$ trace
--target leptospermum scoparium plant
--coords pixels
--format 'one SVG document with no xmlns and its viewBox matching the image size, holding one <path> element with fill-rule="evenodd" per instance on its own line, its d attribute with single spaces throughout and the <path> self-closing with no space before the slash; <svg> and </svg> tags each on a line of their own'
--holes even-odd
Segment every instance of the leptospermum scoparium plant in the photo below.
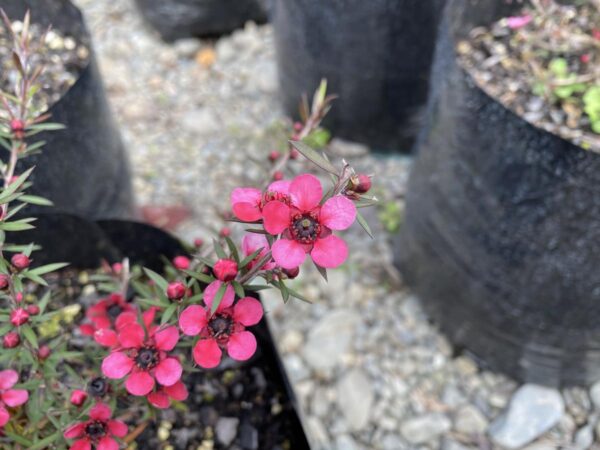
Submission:
<svg viewBox="0 0 600 450">
<path fill-rule="evenodd" d="M 103 267 L 91 278 L 98 282 L 97 291 L 106 294 L 87 307 L 67 301 L 47 284 L 48 275 L 67 266 L 61 263 L 34 268 L 36 245 L 10 245 L 6 234 L 32 228 L 34 219 L 14 216 L 29 203 L 45 205 L 51 202 L 26 193 L 33 168 L 17 175 L 16 162 L 41 149 L 43 142 L 35 142 L 36 133 L 61 128 L 31 108 L 40 69 L 31 65 L 36 46 L 27 35 L 29 20 L 27 15 L 21 32 L 14 35 L 14 58 L 21 77 L 16 93 L 1 93 L 0 144 L 10 155 L 0 167 L 3 183 L 0 193 L 0 333 L 3 348 L 0 352 L 0 448 L 29 449 L 114 450 L 134 439 L 154 417 L 155 409 L 164 409 L 186 400 L 185 372 L 216 368 L 225 356 L 242 362 L 252 357 L 258 345 L 251 328 L 263 318 L 263 309 L 255 292 L 270 287 L 280 290 L 285 302 L 292 296 L 305 301 L 301 294 L 288 287 L 287 280 L 297 277 L 306 259 L 312 260 L 322 274 L 343 264 L 349 254 L 345 241 L 335 233 L 349 228 L 357 219 L 370 234 L 356 208 L 372 204 L 376 200 L 366 195 L 372 185 L 369 176 L 358 174 L 346 163 L 339 169 L 303 141 L 318 129 L 333 100 L 326 95 L 326 83 L 322 83 L 309 110 L 305 103 L 302 122 L 297 123 L 284 153 L 270 154 L 269 182 L 261 189 L 250 187 L 234 189 L 230 204 L 237 221 L 246 223 L 247 231 L 239 247 L 229 236 L 231 231 L 224 227 L 212 246 L 196 241 L 192 254 L 177 256 L 162 274 L 130 266 L 127 260 Z M 332 184 L 326 187 L 312 173 L 302 173 L 288 180 L 283 176 L 286 163 L 301 156 L 329 174 Z M 9 20 L 4 16 L 5 25 L 11 31 Z"/>
</svg>

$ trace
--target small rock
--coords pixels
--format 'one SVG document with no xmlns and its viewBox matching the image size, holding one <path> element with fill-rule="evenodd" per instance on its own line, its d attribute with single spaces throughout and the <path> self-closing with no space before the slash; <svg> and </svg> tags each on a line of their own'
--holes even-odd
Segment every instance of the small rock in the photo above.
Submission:
<svg viewBox="0 0 600 450">
<path fill-rule="evenodd" d="M 325 427 L 322 422 L 318 418 L 314 417 L 308 417 L 306 421 L 307 434 L 311 439 L 311 441 L 316 449 L 326 449 L 330 448 L 330 443 L 328 434 Z"/>
<path fill-rule="evenodd" d="M 174 48 L 178 55 L 186 58 L 190 58 L 194 56 L 198 51 L 200 47 L 200 40 L 192 38 L 184 39 L 177 40 L 174 44 Z"/>
<path fill-rule="evenodd" d="M 182 126 L 190 132 L 200 134 L 206 134 L 218 131 L 220 126 L 219 119 L 215 116 L 214 112 L 207 108 L 200 108 L 193 111 L 190 111 L 185 114 L 182 119 Z"/>
<path fill-rule="evenodd" d="M 467 447 L 456 441 L 451 439 L 444 439 L 441 446 L 441 450 L 469 450 L 469 447 Z"/>
<path fill-rule="evenodd" d="M 368 423 L 374 398 L 371 381 L 363 371 L 359 369 L 353 369 L 342 378 L 338 383 L 336 387 L 337 395 L 337 404 L 352 429 L 357 431 L 363 429 Z"/>
<path fill-rule="evenodd" d="M 573 450 L 588 450 L 592 445 L 594 441 L 594 436 L 593 429 L 591 425 L 586 425 L 578 430 L 575 435 Z"/>
<path fill-rule="evenodd" d="M 432 413 L 413 418 L 410 419 L 401 424 L 400 430 L 403 437 L 412 444 L 423 444 L 433 439 L 439 435 L 450 430 L 451 426 L 451 422 L 444 414 L 438 413 Z"/>
<path fill-rule="evenodd" d="M 288 354 L 283 359 L 284 365 L 289 376 L 291 381 L 294 383 L 300 381 L 310 376 L 310 372 L 303 360 L 299 356 L 295 354 Z"/>
<path fill-rule="evenodd" d="M 600 410 L 600 381 L 598 381 L 591 387 L 590 392 L 590 397 L 594 406 L 596 409 Z"/>
<path fill-rule="evenodd" d="M 361 319 L 359 315 L 355 312 L 350 310 L 337 310 L 326 314 L 311 330 L 306 344 L 303 350 L 303 355 L 311 367 L 316 370 L 329 370 L 336 366 L 339 360 L 348 349 L 354 336 L 355 330 Z"/>
<path fill-rule="evenodd" d="M 300 331 L 296 330 L 288 330 L 284 335 L 280 343 L 280 349 L 284 352 L 288 353 L 293 353 L 297 351 L 301 346 L 304 340 L 304 336 Z"/>
<path fill-rule="evenodd" d="M 240 445 L 246 450 L 258 450 L 258 430 L 247 422 L 241 425 L 239 433 L 240 441 Z"/>
<path fill-rule="evenodd" d="M 349 435 L 343 434 L 345 435 L 341 435 L 336 438 L 336 450 L 358 450 L 359 448 L 354 440 Z"/>
<path fill-rule="evenodd" d="M 222 417 L 219 418 L 215 427 L 216 438 L 219 442 L 225 446 L 229 446 L 233 441 L 237 435 L 238 431 L 239 419 L 232 417 Z"/>
<path fill-rule="evenodd" d="M 507 410 L 491 424 L 489 431 L 491 438 L 498 444 L 511 449 L 515 449 L 523 446 L 537 438 L 547 431 L 559 422 L 564 413 L 565 408 L 562 396 L 557 390 L 531 384 L 527 384 L 518 389 L 512 398 Z"/>
<path fill-rule="evenodd" d="M 488 422 L 486 418 L 475 406 L 468 405 L 461 408 L 458 412 L 455 419 L 454 428 L 457 432 L 468 435 L 478 435 L 484 433 L 488 426 Z"/>
<path fill-rule="evenodd" d="M 388 434 L 383 437 L 382 442 L 382 446 L 383 450 L 399 450 L 407 448 L 405 443 L 403 443 L 399 437 L 395 434 Z"/>
</svg>

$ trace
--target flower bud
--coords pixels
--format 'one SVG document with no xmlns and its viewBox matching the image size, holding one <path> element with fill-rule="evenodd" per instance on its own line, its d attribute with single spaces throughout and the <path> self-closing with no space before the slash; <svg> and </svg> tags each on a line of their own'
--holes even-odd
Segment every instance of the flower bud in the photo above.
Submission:
<svg viewBox="0 0 600 450">
<path fill-rule="evenodd" d="M 277 181 L 282 180 L 284 176 L 282 172 L 280 171 L 276 171 L 273 175 L 273 180 Z"/>
<path fill-rule="evenodd" d="M 27 311 L 29 315 L 37 315 L 40 313 L 40 309 L 39 306 L 35 305 L 30 305 L 27 307 Z"/>
<path fill-rule="evenodd" d="M 269 156 L 269 160 L 272 162 L 276 161 L 281 155 L 278 151 L 274 150 L 270 152 Z"/>
<path fill-rule="evenodd" d="M 198 238 L 194 239 L 194 246 L 197 248 L 201 248 L 204 243 L 204 242 L 201 238 Z"/>
<path fill-rule="evenodd" d="M 12 348 L 14 348 L 20 344 L 20 338 L 17 332 L 12 331 L 4 335 L 3 340 L 3 347 L 7 349 Z"/>
<path fill-rule="evenodd" d="M 42 345 L 38 350 L 37 355 L 39 359 L 44 360 L 48 358 L 51 354 L 51 348 L 46 345 Z"/>
<path fill-rule="evenodd" d="M 370 189 L 372 184 L 371 180 L 369 176 L 365 174 L 358 174 L 351 177 L 350 182 L 350 186 L 351 190 L 359 194 L 367 193 Z"/>
<path fill-rule="evenodd" d="M 18 303 L 22 302 L 23 298 L 23 293 L 21 292 L 17 292 L 15 295 L 15 301 Z"/>
<path fill-rule="evenodd" d="M 30 260 L 29 257 L 22 253 L 20 253 L 12 256 L 11 260 L 11 264 L 18 270 L 20 271 L 28 268 L 30 264 Z"/>
<path fill-rule="evenodd" d="M 70 399 L 70 403 L 78 407 L 82 406 L 85 401 L 86 400 L 88 395 L 85 391 L 79 390 L 74 390 L 71 395 Z"/>
<path fill-rule="evenodd" d="M 177 281 L 178 282 L 173 282 L 169 284 L 166 291 L 167 297 L 171 300 L 180 300 L 185 296 L 186 292 L 186 287 L 184 283 Z"/>
<path fill-rule="evenodd" d="M 17 139 L 23 139 L 24 135 L 25 127 L 25 122 L 19 119 L 12 119 L 10 122 L 10 127 L 13 134 Z"/>
<path fill-rule="evenodd" d="M 123 267 L 122 263 L 117 263 L 119 262 L 115 263 L 111 266 L 111 271 L 112 269 L 113 273 L 118 275 L 119 274 L 122 272 Z"/>
<path fill-rule="evenodd" d="M 9 276 L 4 274 L 0 274 L 0 290 L 6 289 L 8 287 L 9 283 Z"/>
<path fill-rule="evenodd" d="M 293 126 L 294 131 L 299 132 L 304 128 L 304 126 L 300 121 L 299 123 L 298 121 L 294 123 Z"/>
<path fill-rule="evenodd" d="M 588 64 L 590 62 L 591 58 L 590 54 L 582 54 L 580 57 L 580 61 L 585 64 Z"/>
<path fill-rule="evenodd" d="M 91 379 L 87 386 L 87 391 L 90 396 L 97 398 L 104 397 L 107 393 L 109 388 L 109 384 L 105 378 L 99 377 Z"/>
<path fill-rule="evenodd" d="M 223 282 L 233 281 L 237 275 L 238 271 L 238 266 L 236 262 L 232 260 L 228 259 L 220 259 L 214 264 L 213 268 L 213 272 L 217 279 Z"/>
<path fill-rule="evenodd" d="M 298 159 L 300 154 L 299 151 L 293 148 L 293 149 L 290 150 L 290 159 L 294 160 Z"/>
<path fill-rule="evenodd" d="M 282 269 L 282 272 L 286 275 L 288 279 L 292 279 L 296 278 L 299 274 L 300 268 L 298 267 L 291 269 Z"/>
<path fill-rule="evenodd" d="M 185 270 L 189 269 L 190 265 L 190 259 L 184 256 L 178 256 L 173 259 L 173 265 L 179 270 Z"/>
<path fill-rule="evenodd" d="M 231 230 L 227 227 L 223 227 L 220 231 L 220 233 L 219 233 L 221 237 L 226 237 L 230 236 L 231 232 Z"/>
<path fill-rule="evenodd" d="M 29 318 L 29 313 L 23 308 L 17 308 L 10 313 L 10 320 L 13 325 L 17 327 L 22 325 L 28 322 Z"/>
</svg>

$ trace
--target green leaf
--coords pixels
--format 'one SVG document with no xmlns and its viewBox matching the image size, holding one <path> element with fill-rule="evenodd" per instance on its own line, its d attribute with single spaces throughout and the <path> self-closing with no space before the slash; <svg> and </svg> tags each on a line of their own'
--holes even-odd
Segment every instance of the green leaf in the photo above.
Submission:
<svg viewBox="0 0 600 450">
<path fill-rule="evenodd" d="M 0 194 L 0 204 L 6 203 L 6 199 L 16 192 L 23 184 L 32 172 L 34 170 L 35 166 L 30 168 L 21 174 L 15 181 L 11 182 L 8 186 L 4 188 Z"/>
<path fill-rule="evenodd" d="M 30 273 L 36 275 L 42 275 L 48 273 L 57 271 L 69 265 L 69 263 L 53 263 L 45 265 L 44 265 L 28 271 Z"/>
<path fill-rule="evenodd" d="M 325 280 L 326 281 L 328 281 L 326 268 L 319 266 L 313 261 L 314 265 L 317 269 L 320 274 Z"/>
<path fill-rule="evenodd" d="M 168 323 L 168 322 L 174 314 L 177 308 L 177 303 L 173 303 L 167 307 L 162 316 L 161 321 L 161 325 Z"/>
<path fill-rule="evenodd" d="M 41 300 L 39 301 L 38 305 L 40 309 L 40 314 L 44 313 L 45 310 L 51 298 L 51 292 L 49 289 L 43 296 Z"/>
<path fill-rule="evenodd" d="M 211 316 L 215 313 L 219 306 L 223 298 L 227 288 L 227 283 L 222 283 L 213 300 L 211 308 Z"/>
<path fill-rule="evenodd" d="M 155 272 L 147 268 L 142 269 L 150 279 L 154 281 L 157 286 L 164 292 L 167 290 L 168 286 L 168 282 L 161 276 Z"/>
<path fill-rule="evenodd" d="M 53 206 L 53 203 L 49 200 L 39 196 L 27 195 L 23 195 L 18 199 L 21 201 L 31 204 L 43 206 Z"/>
<path fill-rule="evenodd" d="M 225 240 L 228 246 L 231 255 L 238 264 L 239 264 L 240 260 L 239 254 L 237 249 L 235 245 L 232 240 L 228 237 L 225 237 Z"/>
<path fill-rule="evenodd" d="M 39 276 L 28 271 L 23 273 L 24 276 L 34 282 L 40 285 L 44 286 L 48 286 L 48 284 L 44 279 Z"/>
<path fill-rule="evenodd" d="M 33 330 L 29 325 L 22 325 L 21 328 L 22 333 L 32 346 L 37 349 L 38 347 L 38 343 L 37 338 L 34 331 Z"/>
<path fill-rule="evenodd" d="M 245 267 L 251 262 L 258 257 L 260 253 L 264 250 L 264 246 L 249 255 L 242 260 L 239 265 L 240 269 Z"/>
<path fill-rule="evenodd" d="M 338 170 L 326 159 L 322 156 L 316 151 L 303 142 L 297 141 L 289 141 L 291 145 L 295 148 L 308 159 L 321 168 L 326 171 L 335 175 L 338 175 Z"/>
<path fill-rule="evenodd" d="M 187 270 L 182 271 L 191 277 L 200 281 L 204 283 L 209 284 L 213 281 L 214 281 L 214 278 L 210 276 L 200 272 L 195 272 Z"/>
<path fill-rule="evenodd" d="M 9 151 L 11 151 L 11 147 L 9 142 L 5 139 L 2 137 L 0 137 L 0 145 Z"/>
<path fill-rule="evenodd" d="M 28 450 L 39 450 L 47 448 L 49 444 L 50 444 L 56 440 L 61 436 L 61 431 L 58 431 L 53 434 L 33 444 L 32 446 L 28 447 Z"/>
<path fill-rule="evenodd" d="M 305 137 L 305 138 L 301 141 L 314 148 L 321 149 L 327 145 L 331 139 L 331 133 L 326 129 L 322 128 L 318 128 Z"/>
<path fill-rule="evenodd" d="M 14 441 L 20 444 L 25 445 L 27 449 L 30 449 L 33 444 L 32 443 L 32 442 L 23 437 L 12 432 L 7 430 L 4 430 L 4 434 L 9 438 Z"/>
<path fill-rule="evenodd" d="M 288 289 L 284 282 L 281 280 L 273 283 L 278 287 L 278 288 L 281 292 L 284 303 L 288 303 L 290 294 Z"/>
<path fill-rule="evenodd" d="M 4 231 L 14 231 L 14 232 L 27 230 L 35 228 L 34 226 L 28 223 L 36 219 L 21 219 L 16 221 L 10 222 L 0 222 L 0 229 Z"/>
<path fill-rule="evenodd" d="M 288 287 L 289 295 L 307 303 L 312 304 L 313 302 L 308 299 L 300 294 L 296 291 Z"/>
<path fill-rule="evenodd" d="M 226 259 L 228 258 L 226 254 L 221 246 L 217 241 L 213 239 L 213 241 L 215 252 L 217 255 L 219 259 Z"/>
<path fill-rule="evenodd" d="M 232 281 L 232 285 L 236 294 L 239 298 L 241 298 L 245 297 L 245 292 L 243 286 L 237 281 Z"/>
<path fill-rule="evenodd" d="M 357 211 L 356 217 L 358 222 L 371 238 L 375 238 L 374 237 L 370 228 L 370 227 L 364 217 Z"/>
</svg>

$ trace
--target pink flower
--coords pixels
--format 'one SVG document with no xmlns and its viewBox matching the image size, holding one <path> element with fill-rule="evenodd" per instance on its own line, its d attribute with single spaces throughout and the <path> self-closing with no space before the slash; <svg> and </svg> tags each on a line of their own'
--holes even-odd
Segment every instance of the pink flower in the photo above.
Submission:
<svg viewBox="0 0 600 450">
<path fill-rule="evenodd" d="M 214 275 L 218 280 L 226 282 L 234 280 L 237 275 L 238 271 L 238 267 L 236 262 L 230 259 L 220 259 L 214 264 L 213 271 Z"/>
<path fill-rule="evenodd" d="M 187 289 L 184 283 L 178 281 L 175 282 L 169 283 L 166 292 L 167 297 L 171 300 L 181 300 L 185 296 Z"/>
<path fill-rule="evenodd" d="M 119 444 L 113 437 L 123 438 L 127 435 L 128 427 L 123 421 L 111 419 L 112 413 L 110 407 L 102 403 L 98 403 L 89 410 L 89 420 L 82 422 L 78 422 L 72 425 L 65 430 L 64 435 L 65 439 L 78 439 L 71 445 L 70 450 L 91 450 L 93 445 L 96 450 L 119 450 Z"/>
<path fill-rule="evenodd" d="M 173 264 L 177 269 L 182 270 L 186 270 L 190 268 L 191 263 L 190 259 L 184 256 L 178 256 L 173 259 Z"/>
<path fill-rule="evenodd" d="M 137 322 L 132 322 L 123 326 L 118 333 L 119 346 L 108 356 L 102 361 L 102 371 L 105 376 L 112 379 L 120 379 L 127 376 L 125 383 L 126 390 L 132 395 L 143 396 L 151 392 L 155 385 L 155 381 L 164 386 L 171 386 L 181 379 L 182 367 L 178 359 L 167 354 L 174 349 L 179 339 L 179 334 L 176 327 L 170 326 L 160 329 L 156 327 L 148 327 L 147 338 L 145 329 Z"/>
<path fill-rule="evenodd" d="M 508 27 L 512 29 L 518 29 L 523 27 L 529 24 L 533 19 L 532 15 L 527 14 L 526 15 L 520 16 L 515 16 L 506 18 L 506 22 Z"/>
<path fill-rule="evenodd" d="M 276 200 L 283 202 L 288 202 L 288 192 L 290 181 L 281 180 L 271 183 L 264 194 L 259 189 L 253 188 L 237 188 L 233 190 L 230 198 L 234 215 L 240 220 L 246 222 L 254 222 L 262 219 L 262 210 L 265 204 L 271 201 Z"/>
<path fill-rule="evenodd" d="M 13 325 L 17 327 L 21 326 L 29 321 L 29 313 L 23 308 L 16 308 L 15 310 L 11 311 L 10 316 L 10 320 Z"/>
<path fill-rule="evenodd" d="M 262 211 L 265 231 L 273 235 L 282 234 L 282 238 L 276 241 L 272 247 L 273 258 L 278 265 L 285 269 L 291 269 L 300 266 L 309 252 L 316 265 L 326 268 L 336 268 L 346 260 L 348 253 L 347 245 L 342 239 L 332 234 L 331 230 L 343 230 L 349 228 L 356 218 L 356 209 L 353 203 L 344 196 L 338 195 L 328 199 L 321 207 L 320 203 L 323 195 L 321 183 L 314 175 L 304 174 L 296 177 L 289 186 L 289 193 L 291 200 L 289 205 L 280 201 L 272 201 L 265 205 Z"/>
<path fill-rule="evenodd" d="M 17 372 L 13 370 L 4 370 L 0 372 L 0 427 L 2 427 L 8 423 L 10 415 L 6 408 L 7 406 L 12 408 L 22 405 L 28 401 L 28 393 L 26 390 L 16 389 L 11 389 L 18 381 L 19 376 Z"/>
<path fill-rule="evenodd" d="M 20 253 L 12 256 L 11 261 L 11 263 L 15 268 L 16 269 L 20 271 L 28 268 L 31 262 L 29 257 L 24 254 Z"/>
<path fill-rule="evenodd" d="M 233 306 L 234 294 L 224 297 L 214 315 L 211 316 L 211 307 L 214 296 L 205 296 L 206 308 L 198 305 L 189 306 L 182 312 L 178 324 L 185 335 L 192 336 L 200 335 L 200 338 L 194 347 L 192 354 L 196 363 L 204 368 L 213 368 L 219 365 L 222 355 L 222 348 L 226 350 L 230 357 L 239 361 L 247 360 L 255 353 L 257 345 L 256 339 L 252 333 L 247 331 L 245 327 L 257 324 L 262 317 L 263 311 L 260 302 L 253 298 L 249 297 L 242 298 Z"/>
<path fill-rule="evenodd" d="M 270 248 L 269 242 L 264 235 L 255 233 L 248 233 L 243 237 L 242 244 L 242 251 L 246 257 L 261 249 L 262 249 L 256 258 L 248 264 L 248 268 L 250 269 L 263 258 L 266 256 Z M 271 261 L 265 264 L 261 269 L 266 270 L 273 270 L 277 265 Z"/>
<path fill-rule="evenodd" d="M 82 324 L 79 330 L 85 335 L 93 336 L 97 330 L 108 329 L 112 329 L 115 325 L 116 320 L 121 313 L 126 312 L 130 312 L 135 313 L 136 309 L 131 303 L 127 302 L 123 296 L 117 293 L 114 293 L 109 296 L 101 299 L 95 304 L 86 310 L 86 318 L 92 323 Z"/>
<path fill-rule="evenodd" d="M 150 403 L 157 408 L 161 409 L 165 409 L 169 407 L 172 399 L 178 401 L 183 401 L 187 399 L 188 395 L 188 391 L 184 383 L 180 381 L 171 386 L 161 386 L 154 392 L 148 394 L 147 398 Z"/>
</svg>

